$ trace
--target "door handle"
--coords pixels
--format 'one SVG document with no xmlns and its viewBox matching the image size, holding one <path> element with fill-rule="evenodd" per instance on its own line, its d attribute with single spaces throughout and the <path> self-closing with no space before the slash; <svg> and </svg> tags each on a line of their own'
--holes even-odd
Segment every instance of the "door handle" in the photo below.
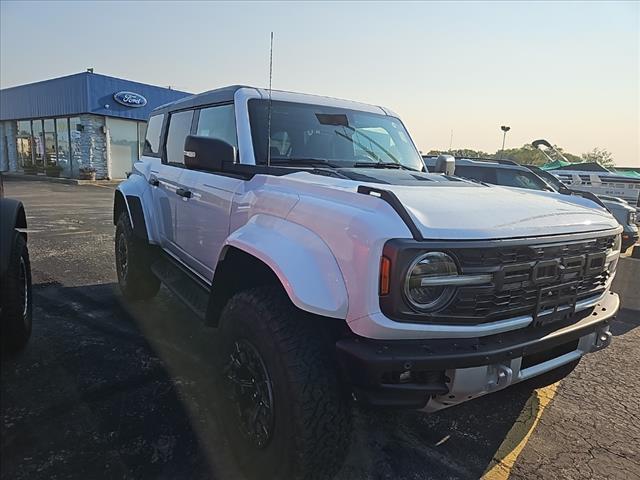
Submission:
<svg viewBox="0 0 640 480">
<path fill-rule="evenodd" d="M 160 183 L 158 179 L 154 177 L 150 177 L 148 181 L 149 184 L 156 187 L 159 186 Z"/>
<path fill-rule="evenodd" d="M 184 198 L 188 198 L 187 199 L 192 197 L 192 192 L 188 190 L 182 188 L 178 188 L 176 191 L 176 194 Z"/>
</svg>

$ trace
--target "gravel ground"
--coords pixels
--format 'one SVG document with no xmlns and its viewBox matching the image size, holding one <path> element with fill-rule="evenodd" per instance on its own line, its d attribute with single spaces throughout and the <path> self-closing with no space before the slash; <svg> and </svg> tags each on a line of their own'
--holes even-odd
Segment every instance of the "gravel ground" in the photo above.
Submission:
<svg viewBox="0 0 640 480">
<path fill-rule="evenodd" d="M 239 477 L 219 428 L 209 366 L 216 340 L 215 331 L 204 327 L 163 288 L 155 300 L 127 305 L 118 293 L 113 262 L 112 188 L 5 179 L 6 195 L 21 199 L 27 207 L 35 295 L 34 334 L 27 348 L 21 355 L 3 361 L 0 373 L 0 477 L 9 479 L 108 478 L 226 479 Z M 511 470 L 511 478 L 618 478 L 628 480 L 640 478 L 640 380 L 636 370 L 640 359 L 640 311 L 626 309 L 613 324 L 614 344 L 603 352 L 586 357 L 573 374 L 562 382 Z M 415 412 L 358 414 L 352 444 L 339 479 L 471 479 L 481 477 L 526 410 L 537 397 L 528 390 L 518 386 L 430 416 Z"/>
</svg>

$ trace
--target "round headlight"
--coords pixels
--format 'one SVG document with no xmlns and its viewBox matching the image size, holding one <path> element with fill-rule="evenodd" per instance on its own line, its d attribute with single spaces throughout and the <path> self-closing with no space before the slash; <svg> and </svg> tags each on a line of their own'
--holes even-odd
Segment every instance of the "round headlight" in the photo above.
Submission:
<svg viewBox="0 0 640 480">
<path fill-rule="evenodd" d="M 413 308 L 424 312 L 433 311 L 445 305 L 451 298 L 455 290 L 453 286 L 442 284 L 441 279 L 448 277 L 454 277 L 458 275 L 457 267 L 453 259 L 448 255 L 442 252 L 429 252 L 417 258 L 410 267 L 407 273 L 404 290 L 407 301 Z"/>
<path fill-rule="evenodd" d="M 612 249 L 614 252 L 620 252 L 621 250 L 622 240 L 622 236 L 623 235 L 619 234 L 615 237 Z"/>
</svg>

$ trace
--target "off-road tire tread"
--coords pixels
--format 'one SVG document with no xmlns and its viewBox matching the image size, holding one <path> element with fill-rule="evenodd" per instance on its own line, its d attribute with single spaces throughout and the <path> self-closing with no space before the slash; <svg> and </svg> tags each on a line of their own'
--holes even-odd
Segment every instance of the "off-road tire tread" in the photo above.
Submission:
<svg viewBox="0 0 640 480">
<path fill-rule="evenodd" d="M 223 320 L 232 310 L 252 308 L 263 321 L 268 333 L 266 340 L 275 344 L 289 376 L 288 380 L 293 399 L 294 412 L 291 416 L 295 431 L 294 441 L 296 446 L 291 453 L 297 455 L 292 479 L 331 479 L 342 465 L 349 445 L 351 429 L 351 410 L 339 383 L 336 363 L 326 335 L 322 328 L 322 320 L 299 310 L 293 305 L 280 287 L 259 287 L 236 294 L 227 304 L 222 315 Z"/>
<path fill-rule="evenodd" d="M 115 240 L 116 258 L 117 259 L 118 240 L 120 232 L 124 231 L 125 237 L 127 241 L 128 255 L 128 272 L 126 285 L 118 278 L 121 290 L 126 299 L 133 300 L 139 300 L 150 299 L 156 295 L 160 287 L 161 281 L 151 272 L 151 265 L 154 260 L 154 255 L 147 243 L 135 237 L 127 211 L 121 213 L 117 223 Z"/>
<path fill-rule="evenodd" d="M 7 269 L 0 290 L 2 309 L 2 315 L 0 319 L 2 343 L 2 353 L 13 353 L 22 349 L 30 337 L 32 329 L 32 301 L 30 260 L 26 240 L 22 234 L 15 230 Z M 29 325 L 25 325 L 23 317 L 23 305 L 19 299 L 18 290 L 23 288 L 19 281 L 20 257 L 24 258 L 28 280 L 28 290 L 29 304 L 27 313 Z"/>
</svg>

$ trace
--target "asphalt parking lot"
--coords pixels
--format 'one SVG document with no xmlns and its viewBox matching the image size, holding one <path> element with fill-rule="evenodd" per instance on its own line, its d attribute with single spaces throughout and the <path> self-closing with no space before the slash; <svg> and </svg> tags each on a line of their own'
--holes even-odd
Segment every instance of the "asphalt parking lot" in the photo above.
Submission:
<svg viewBox="0 0 640 480">
<path fill-rule="evenodd" d="M 219 429 L 209 363 L 215 344 L 215 331 L 204 327 L 164 289 L 156 299 L 128 305 L 117 290 L 113 258 L 112 187 L 70 185 L 14 178 L 5 180 L 6 196 L 21 199 L 27 208 L 35 300 L 33 336 L 24 353 L 2 361 L 0 384 L 0 476 L 7 479 L 106 478 L 226 479 L 239 477 Z M 558 479 L 640 479 L 640 327 L 640 311 L 625 307 L 613 325 L 614 343 L 609 349 L 586 357 L 572 375 L 555 385 L 535 392 L 518 386 L 430 416 L 414 412 L 356 415 L 356 427 L 348 457 L 338 479 L 473 479 L 477 478 Z"/>
</svg>

